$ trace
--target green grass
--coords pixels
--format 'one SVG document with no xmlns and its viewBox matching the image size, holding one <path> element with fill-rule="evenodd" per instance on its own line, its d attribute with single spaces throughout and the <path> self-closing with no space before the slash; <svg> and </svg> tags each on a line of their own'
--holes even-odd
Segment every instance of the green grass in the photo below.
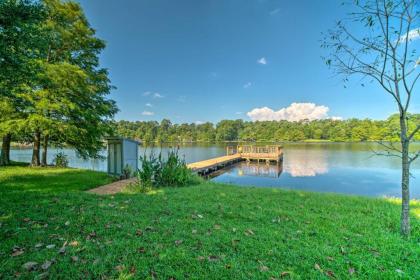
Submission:
<svg viewBox="0 0 420 280">
<path fill-rule="evenodd" d="M 106 175 L 89 171 L 66 169 L 33 169 L 25 167 L 0 168 L 0 279 L 12 278 L 31 279 L 44 276 L 56 279 L 208 279 L 326 279 L 330 278 L 343 279 L 351 278 L 366 279 L 420 279 L 420 204 L 413 201 L 412 210 L 413 236 L 407 241 L 399 236 L 399 206 L 398 201 L 269 189 L 239 187 L 207 183 L 196 186 L 174 189 L 163 189 L 147 194 L 121 194 L 113 196 L 96 196 L 82 191 L 110 181 Z M 22 268 L 22 264 L 32 261 L 42 264 L 49 260 L 54 262 L 45 272 L 41 267 L 34 271 L 29 272 Z M 11 256 L 14 247 L 19 247 L 21 255 Z M 56 245 L 52 250 L 45 247 L 51 244 Z M 58 252 L 65 243 L 65 252 Z"/>
</svg>

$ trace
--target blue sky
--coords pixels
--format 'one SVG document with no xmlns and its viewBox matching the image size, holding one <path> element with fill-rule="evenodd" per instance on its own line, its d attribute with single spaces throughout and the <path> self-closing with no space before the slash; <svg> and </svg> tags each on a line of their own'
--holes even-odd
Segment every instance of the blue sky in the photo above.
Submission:
<svg viewBox="0 0 420 280">
<path fill-rule="evenodd" d="M 336 20 L 342 18 L 346 11 L 338 0 L 315 1 L 311 0 L 290 1 L 250 0 L 177 0 L 80 0 L 90 22 L 97 31 L 99 37 L 107 41 L 107 48 L 101 55 L 101 64 L 109 70 L 112 83 L 118 88 L 112 92 L 111 97 L 116 100 L 120 109 L 117 119 L 134 120 L 158 120 L 168 118 L 175 122 L 216 122 L 222 119 L 250 119 L 247 113 L 256 108 L 267 107 L 277 110 L 288 107 L 293 103 L 314 103 L 329 116 L 383 119 L 397 110 L 391 98 L 376 86 L 361 87 L 355 82 L 345 89 L 340 78 L 334 77 L 321 58 L 323 52 L 320 46 L 321 33 L 334 26 Z M 420 98 L 415 98 L 410 111 L 420 112 Z M 327 114 L 324 107 L 329 109 Z"/>
</svg>

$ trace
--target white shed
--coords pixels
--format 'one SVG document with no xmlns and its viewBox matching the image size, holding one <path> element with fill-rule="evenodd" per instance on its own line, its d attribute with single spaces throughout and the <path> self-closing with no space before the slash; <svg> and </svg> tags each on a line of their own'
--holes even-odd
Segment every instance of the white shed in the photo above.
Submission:
<svg viewBox="0 0 420 280">
<path fill-rule="evenodd" d="M 128 165 L 134 173 L 138 168 L 138 159 L 139 161 L 138 152 L 138 147 L 140 143 L 134 140 L 124 138 L 120 137 L 107 137 L 108 149 L 108 173 L 110 174 L 119 176 L 122 175 L 124 167 Z"/>
</svg>

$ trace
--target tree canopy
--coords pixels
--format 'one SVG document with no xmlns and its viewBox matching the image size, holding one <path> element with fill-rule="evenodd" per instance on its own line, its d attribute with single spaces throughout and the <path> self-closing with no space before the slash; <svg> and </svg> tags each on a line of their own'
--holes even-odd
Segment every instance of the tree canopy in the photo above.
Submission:
<svg viewBox="0 0 420 280">
<path fill-rule="evenodd" d="M 313 140 L 336 141 L 399 141 L 399 119 L 398 115 L 392 115 L 386 120 L 355 119 L 341 120 L 333 120 L 329 119 L 321 120 L 292 122 L 286 121 L 268 121 L 252 122 L 240 120 L 223 120 L 215 125 L 209 122 L 202 124 L 173 124 L 168 120 L 164 120 L 160 123 L 156 121 L 138 122 L 121 121 L 114 123 L 115 133 L 127 137 L 145 141 L 146 142 L 186 142 L 201 141 L 205 142 L 222 141 L 234 141 L 238 140 L 247 141 L 294 141 Z M 409 124 L 411 131 L 413 131 L 416 125 L 420 123 L 420 114 L 411 114 Z M 420 133 L 416 133 L 415 139 L 420 142 Z"/>
</svg>

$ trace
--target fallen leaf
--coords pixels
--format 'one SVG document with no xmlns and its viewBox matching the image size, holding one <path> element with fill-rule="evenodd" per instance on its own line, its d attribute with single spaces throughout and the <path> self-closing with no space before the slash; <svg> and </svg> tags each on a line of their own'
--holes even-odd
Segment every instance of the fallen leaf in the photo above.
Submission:
<svg viewBox="0 0 420 280">
<path fill-rule="evenodd" d="M 315 269 L 319 271 L 322 271 L 321 266 L 320 268 L 319 264 L 316 263 L 314 266 Z"/>
<path fill-rule="evenodd" d="M 215 224 L 214 227 L 216 230 L 220 230 L 221 228 L 221 226 L 219 224 Z"/>
<path fill-rule="evenodd" d="M 43 270 L 48 270 L 49 268 L 52 264 L 52 262 L 47 260 L 47 261 L 44 262 L 41 267 Z"/>
<path fill-rule="evenodd" d="M 52 249 L 56 247 L 56 245 L 54 244 L 49 244 L 51 245 L 47 245 L 46 248 L 48 249 Z"/>
<path fill-rule="evenodd" d="M 73 262 L 78 262 L 79 260 L 80 259 L 76 256 L 72 256 L 71 259 Z"/>
<path fill-rule="evenodd" d="M 344 255 L 346 252 L 345 253 L 345 248 L 342 246 L 340 246 L 340 253 Z"/>
<path fill-rule="evenodd" d="M 23 263 L 22 268 L 23 268 L 27 270 L 27 271 L 31 271 L 36 270 L 36 269 L 38 265 L 38 263 L 36 262 L 28 262 L 24 264 Z"/>
<path fill-rule="evenodd" d="M 195 230 L 194 228 L 192 231 L 192 234 L 196 234 L 197 232 L 196 228 Z"/>
<path fill-rule="evenodd" d="M 333 271 L 329 270 L 326 272 L 326 275 L 332 278 L 335 278 L 335 275 Z"/>
<path fill-rule="evenodd" d="M 176 239 L 175 244 L 178 246 L 184 242 L 181 240 L 177 240 Z"/>
<path fill-rule="evenodd" d="M 144 247 L 141 247 L 136 250 L 140 253 L 145 253 L 146 251 Z"/>
<path fill-rule="evenodd" d="M 35 248 L 41 248 L 43 245 L 43 243 L 37 243 L 35 246 Z"/>
<path fill-rule="evenodd" d="M 24 253 L 24 249 L 19 247 L 15 246 L 12 250 L 11 256 L 14 257 L 21 255 Z"/>
<path fill-rule="evenodd" d="M 141 229 L 137 229 L 136 232 L 136 236 L 142 236 L 143 235 L 143 231 Z"/>
<path fill-rule="evenodd" d="M 203 215 L 199 214 L 197 214 L 197 217 L 201 219 L 203 218 Z"/>
<path fill-rule="evenodd" d="M 396 269 L 395 271 L 400 274 L 405 273 L 400 269 Z"/>
<path fill-rule="evenodd" d="M 69 226 L 70 225 L 70 221 L 66 221 L 65 224 L 65 226 Z"/>
<path fill-rule="evenodd" d="M 326 259 L 329 261 L 333 261 L 335 259 L 333 257 L 329 256 L 328 255 Z"/>
<path fill-rule="evenodd" d="M 26 222 L 30 222 L 32 220 L 29 218 L 24 218 L 23 221 Z"/>
<path fill-rule="evenodd" d="M 136 267 L 135 266 L 131 266 L 129 272 L 130 270 L 130 274 L 135 274 L 136 272 Z"/>
<path fill-rule="evenodd" d="M 231 269 L 232 267 L 232 265 L 230 264 L 226 264 L 225 267 L 227 269 Z"/>
<path fill-rule="evenodd" d="M 240 241 L 239 239 L 234 239 L 230 242 L 233 244 L 231 245 L 235 247 Z"/>
<path fill-rule="evenodd" d="M 351 267 L 348 269 L 349 274 L 352 275 L 355 273 L 355 269 Z"/>
<path fill-rule="evenodd" d="M 208 255 L 208 260 L 211 261 L 215 261 L 219 260 L 219 257 L 214 255 L 210 255 L 209 257 Z"/>
<path fill-rule="evenodd" d="M 116 270 L 120 272 L 124 270 L 124 266 L 120 265 L 119 265 L 115 267 Z"/>
<path fill-rule="evenodd" d="M 200 261 L 202 261 L 206 258 L 202 256 L 199 256 L 196 258 Z"/>
<path fill-rule="evenodd" d="M 267 271 L 270 269 L 266 266 L 262 265 L 261 267 L 260 265 L 260 271 L 262 272 Z"/>
<path fill-rule="evenodd" d="M 45 272 L 40 274 L 35 278 L 38 279 L 47 279 L 49 275 L 49 273 L 47 272 Z"/>
<path fill-rule="evenodd" d="M 89 234 L 87 238 L 88 239 L 95 238 L 97 235 L 95 231 L 94 231 L 90 233 Z"/>
<path fill-rule="evenodd" d="M 77 247 L 79 244 L 79 242 L 77 241 L 73 241 L 68 244 L 73 247 Z"/>
<path fill-rule="evenodd" d="M 290 272 L 286 271 L 282 272 L 281 271 L 280 277 L 282 277 L 282 278 L 290 275 Z"/>
<path fill-rule="evenodd" d="M 255 234 L 251 229 L 247 229 L 245 232 L 245 235 L 250 236 L 250 235 L 254 235 Z"/>
</svg>

